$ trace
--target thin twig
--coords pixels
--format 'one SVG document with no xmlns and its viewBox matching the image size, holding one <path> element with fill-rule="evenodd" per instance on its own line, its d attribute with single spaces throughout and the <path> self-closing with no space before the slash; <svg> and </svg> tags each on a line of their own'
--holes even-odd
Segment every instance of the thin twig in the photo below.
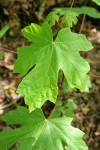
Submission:
<svg viewBox="0 0 100 150">
<path fill-rule="evenodd" d="M 80 28 L 79 33 L 81 33 L 84 25 L 86 15 L 84 13 L 82 20 L 82 22 Z"/>
<path fill-rule="evenodd" d="M 17 51 L 16 53 L 15 51 L 4 48 L 0 47 L 0 51 L 5 51 L 6 53 L 6 51 L 11 53 L 15 53 L 16 55 Z"/>
<path fill-rule="evenodd" d="M 96 62 L 90 61 L 89 63 L 92 67 L 92 65 L 96 65 L 100 64 L 100 62 Z"/>
<path fill-rule="evenodd" d="M 46 118 L 49 119 L 50 119 L 50 118 L 54 112 L 56 108 L 58 103 L 58 99 L 57 99 L 54 107 L 51 111 L 48 117 Z"/>
<path fill-rule="evenodd" d="M 1 107 L 0 105 L 0 110 L 6 109 L 7 108 L 13 105 L 14 105 L 14 103 L 11 103 L 7 104 Z"/>
<path fill-rule="evenodd" d="M 81 33 L 83 28 L 86 16 L 84 13 L 82 20 L 82 22 L 80 28 L 79 33 Z M 84 6 L 86 6 L 89 0 L 85 0 Z"/>
<path fill-rule="evenodd" d="M 89 74 L 90 76 L 96 78 L 100 78 L 100 76 L 95 75 L 93 74 Z"/>
<path fill-rule="evenodd" d="M 71 9 L 72 8 L 74 4 L 74 0 L 72 0 L 72 2 L 70 8 Z"/>
<path fill-rule="evenodd" d="M 94 113 L 89 116 L 90 115 L 86 116 L 85 115 L 85 119 L 90 118 L 97 117 L 95 116 L 100 115 L 100 112 L 95 112 L 97 113 Z"/>
</svg>

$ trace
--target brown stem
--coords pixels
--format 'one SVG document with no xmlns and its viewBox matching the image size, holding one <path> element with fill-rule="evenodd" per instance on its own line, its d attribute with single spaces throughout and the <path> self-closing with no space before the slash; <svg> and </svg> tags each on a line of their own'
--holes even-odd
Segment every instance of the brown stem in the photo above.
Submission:
<svg viewBox="0 0 100 150">
<path fill-rule="evenodd" d="M 50 118 L 54 112 L 56 108 L 58 103 L 58 99 L 57 99 L 54 107 L 51 111 L 48 117 L 46 118 L 49 119 L 50 119 Z"/>
<path fill-rule="evenodd" d="M 81 33 L 83 28 L 86 16 L 84 13 L 82 20 L 82 22 L 80 28 L 79 33 Z M 86 6 L 89 0 L 85 0 L 84 6 Z"/>
<path fill-rule="evenodd" d="M 51 119 L 50 118 L 54 112 L 57 106 L 59 100 L 62 93 L 63 84 L 64 78 L 64 74 L 63 74 L 60 87 L 59 90 L 58 98 L 57 99 L 54 107 L 51 111 L 48 117 L 47 118 L 47 119 Z"/>
<path fill-rule="evenodd" d="M 74 4 L 74 0 L 72 0 L 72 2 L 70 8 L 71 9 L 72 8 Z"/>
<path fill-rule="evenodd" d="M 82 22 L 80 28 L 79 33 L 81 33 L 84 25 L 86 15 L 84 13 L 82 20 Z"/>
<path fill-rule="evenodd" d="M 11 53 L 15 53 L 16 55 L 17 51 L 16 53 L 15 51 L 4 48 L 1 48 L 0 46 L 0 51 L 6 51 Z"/>
</svg>

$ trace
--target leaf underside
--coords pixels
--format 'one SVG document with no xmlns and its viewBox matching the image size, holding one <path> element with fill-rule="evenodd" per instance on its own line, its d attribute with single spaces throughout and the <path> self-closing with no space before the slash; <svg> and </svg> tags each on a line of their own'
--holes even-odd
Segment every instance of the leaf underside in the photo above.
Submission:
<svg viewBox="0 0 100 150">
<path fill-rule="evenodd" d="M 40 26 L 36 24 L 32 24 L 29 26 L 23 29 L 22 31 L 24 35 L 28 40 L 32 42 L 31 46 L 26 46 L 19 49 L 18 52 L 18 57 L 15 64 L 14 71 L 15 73 L 19 73 L 24 76 L 27 72 L 27 74 L 23 79 L 18 88 L 17 92 L 22 94 L 25 95 L 25 103 L 29 106 L 29 110 L 31 111 L 42 106 L 46 100 L 50 100 L 50 101 L 55 103 L 57 97 L 58 91 L 57 83 L 58 77 L 59 69 L 63 69 L 62 70 L 66 79 L 68 83 L 72 88 L 75 87 L 79 89 L 85 89 L 87 80 L 87 74 L 89 71 L 89 66 L 86 60 L 85 60 L 80 56 L 79 51 L 87 51 L 93 48 L 91 44 L 86 38 L 84 35 L 73 33 L 69 28 L 65 28 L 59 31 L 59 32 L 54 42 L 53 40 L 53 36 L 52 31 L 50 27 L 47 23 L 45 23 L 41 26 Z M 35 64 L 35 66 L 32 70 L 31 68 L 34 66 Z M 31 69 L 31 71 L 29 73 L 30 68 Z"/>
<path fill-rule="evenodd" d="M 19 145 L 18 150 L 61 150 L 65 150 L 65 146 L 69 147 L 68 148 L 68 150 L 88 150 L 88 149 L 85 143 L 82 139 L 84 133 L 78 129 L 71 126 L 70 124 L 72 120 L 73 119 L 65 117 L 59 118 L 55 118 L 47 120 L 44 116 L 43 113 L 41 109 L 37 109 L 34 111 L 30 113 L 27 111 L 29 110 L 23 107 L 18 107 L 17 110 L 12 111 L 7 114 L 3 117 L 3 120 L 9 125 L 15 124 L 20 125 L 20 127 L 16 129 L 7 131 L 8 130 L 0 132 L 0 150 L 8 150 L 12 146 L 17 143 L 19 143 Z"/>
</svg>

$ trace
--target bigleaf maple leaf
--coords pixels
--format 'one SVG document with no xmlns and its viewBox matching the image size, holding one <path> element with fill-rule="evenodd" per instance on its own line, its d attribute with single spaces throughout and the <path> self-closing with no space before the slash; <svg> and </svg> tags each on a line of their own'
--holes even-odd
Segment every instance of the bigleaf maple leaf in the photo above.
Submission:
<svg viewBox="0 0 100 150">
<path fill-rule="evenodd" d="M 8 150 L 12 146 L 17 143 L 19 143 L 19 145 L 18 150 L 65 150 L 65 146 L 68 147 L 68 150 L 88 150 L 88 149 L 85 143 L 82 139 L 84 133 L 78 129 L 73 127 L 70 125 L 72 120 L 71 118 L 64 117 L 60 118 L 46 119 L 41 109 L 36 109 L 36 110 L 29 113 L 27 108 L 22 107 L 18 107 L 17 110 L 13 111 L 10 112 L 3 117 L 3 120 L 7 122 L 6 123 L 10 125 L 15 124 L 20 125 L 20 127 L 16 129 L 7 131 L 8 130 L 0 132 L 0 150 Z"/>
<path fill-rule="evenodd" d="M 82 58 L 79 53 L 79 51 L 87 51 L 93 48 L 91 44 L 86 38 L 84 35 L 73 33 L 69 28 L 65 28 L 59 31 L 59 32 L 54 42 L 53 40 L 53 36 L 52 31 L 48 23 L 45 23 L 41 26 L 32 23 L 30 26 L 24 28 L 22 31 L 24 35 L 28 40 L 32 42 L 31 46 L 26 46 L 19 49 L 18 52 L 18 58 L 15 64 L 14 71 L 15 73 L 19 73 L 22 75 L 26 75 L 23 79 L 18 88 L 17 92 L 22 94 L 25 95 L 25 101 L 28 106 L 29 104 L 29 110 L 32 111 L 33 109 L 41 107 L 46 100 L 49 100 L 55 103 L 58 92 L 57 82 L 59 69 L 63 69 L 64 75 L 68 83 L 71 87 L 76 87 L 80 89 L 85 89 L 87 80 L 87 72 L 88 74 L 90 68 L 87 61 Z"/>
</svg>

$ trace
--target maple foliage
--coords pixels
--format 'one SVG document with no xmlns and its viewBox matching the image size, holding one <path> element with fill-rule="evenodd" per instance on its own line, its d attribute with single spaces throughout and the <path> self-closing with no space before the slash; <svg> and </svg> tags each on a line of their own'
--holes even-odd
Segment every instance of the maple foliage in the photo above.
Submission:
<svg viewBox="0 0 100 150">
<path fill-rule="evenodd" d="M 78 129 L 71 126 L 71 123 L 72 119 L 70 118 L 65 117 L 59 118 L 46 119 L 41 109 L 37 109 L 34 111 L 30 113 L 27 111 L 29 110 L 23 107 L 18 107 L 17 110 L 12 111 L 7 114 L 3 117 L 3 120 L 9 125 L 15 124 L 20 125 L 20 127 L 16 129 L 7 131 L 4 131 L 0 133 L 0 150 L 7 150 L 16 143 L 20 143 L 19 144 L 18 150 L 52 150 L 64 150 L 66 145 L 66 148 L 67 146 L 69 150 L 86 150 L 88 149 L 85 143 L 82 138 L 84 134 L 83 132 Z"/>
<path fill-rule="evenodd" d="M 66 148 L 69 150 L 88 150 L 88 148 L 83 139 L 82 140 L 84 133 L 76 128 L 72 127 L 71 123 L 73 117 L 75 120 L 75 116 L 73 112 L 77 107 L 70 98 L 64 106 L 63 106 L 61 101 L 57 102 L 58 106 L 55 105 L 53 113 L 52 115 L 52 110 L 48 118 L 45 117 L 41 108 L 40 107 L 48 100 L 55 103 L 57 98 L 58 92 L 58 84 L 57 86 L 59 72 L 63 72 L 61 73 L 64 74 L 64 80 L 71 89 L 75 87 L 82 91 L 86 90 L 88 79 L 87 73 L 89 72 L 90 68 L 88 63 L 85 59 L 81 57 L 80 52 L 81 51 L 87 52 L 93 48 L 92 44 L 88 41 L 84 35 L 72 32 L 70 28 L 77 23 L 77 16 L 83 13 L 87 14 L 93 17 L 89 11 L 89 10 L 93 10 L 96 14 L 94 16 L 99 18 L 100 14 L 94 9 L 83 6 L 81 10 L 78 8 L 71 8 L 70 10 L 61 8 L 56 10 L 48 15 L 44 23 L 40 26 L 37 24 L 33 23 L 22 30 L 24 37 L 28 39 L 31 43 L 30 45 L 19 48 L 18 53 L 18 57 L 15 63 L 14 69 L 14 73 L 19 73 L 24 76 L 21 82 L 18 87 L 17 92 L 25 96 L 25 102 L 29 107 L 29 112 L 27 108 L 20 106 L 16 110 L 9 112 L 5 115 L 4 114 L 3 120 L 9 125 L 18 125 L 16 129 L 9 130 L 0 132 L 0 150 L 6 150 L 10 149 L 16 142 L 18 146 L 18 150 L 63 150 Z M 61 29 L 58 33 L 56 37 L 53 34 L 51 27 L 55 25 L 56 22 L 59 22 L 59 15 L 63 16 L 60 21 L 60 23 L 66 24 L 66 28 Z M 1 32 L 1 37 L 8 30 L 8 26 Z M 62 111 L 64 112 L 64 117 L 59 117 Z M 0 59 L 2 59 L 2 53 L 0 53 Z M 62 88 L 66 85 L 62 84 Z"/>
<path fill-rule="evenodd" d="M 18 56 L 17 60 L 15 64 L 14 71 L 15 73 L 19 73 L 22 75 L 27 74 L 22 81 L 19 86 L 17 92 L 22 94 L 25 95 L 25 101 L 26 103 L 29 107 L 30 111 L 38 107 L 38 108 L 42 106 L 46 100 L 51 100 L 49 101 L 55 102 L 55 101 L 57 97 L 58 89 L 57 85 L 58 75 L 59 69 L 62 69 L 64 73 L 66 79 L 68 83 L 71 87 L 76 87 L 80 89 L 85 89 L 87 80 L 87 73 L 88 73 L 90 69 L 87 61 L 80 56 L 79 51 L 87 51 L 93 48 L 91 44 L 86 38 L 84 35 L 80 34 L 73 33 L 69 28 L 65 28 L 60 30 L 54 42 L 53 40 L 53 36 L 52 31 L 50 27 L 47 23 L 43 23 L 42 27 L 36 24 L 32 24 L 29 26 L 24 28 L 22 31 L 24 35 L 28 40 L 32 42 L 32 44 L 28 46 L 23 47 L 18 50 Z M 28 71 L 33 67 L 33 68 L 29 73 Z"/>
</svg>

